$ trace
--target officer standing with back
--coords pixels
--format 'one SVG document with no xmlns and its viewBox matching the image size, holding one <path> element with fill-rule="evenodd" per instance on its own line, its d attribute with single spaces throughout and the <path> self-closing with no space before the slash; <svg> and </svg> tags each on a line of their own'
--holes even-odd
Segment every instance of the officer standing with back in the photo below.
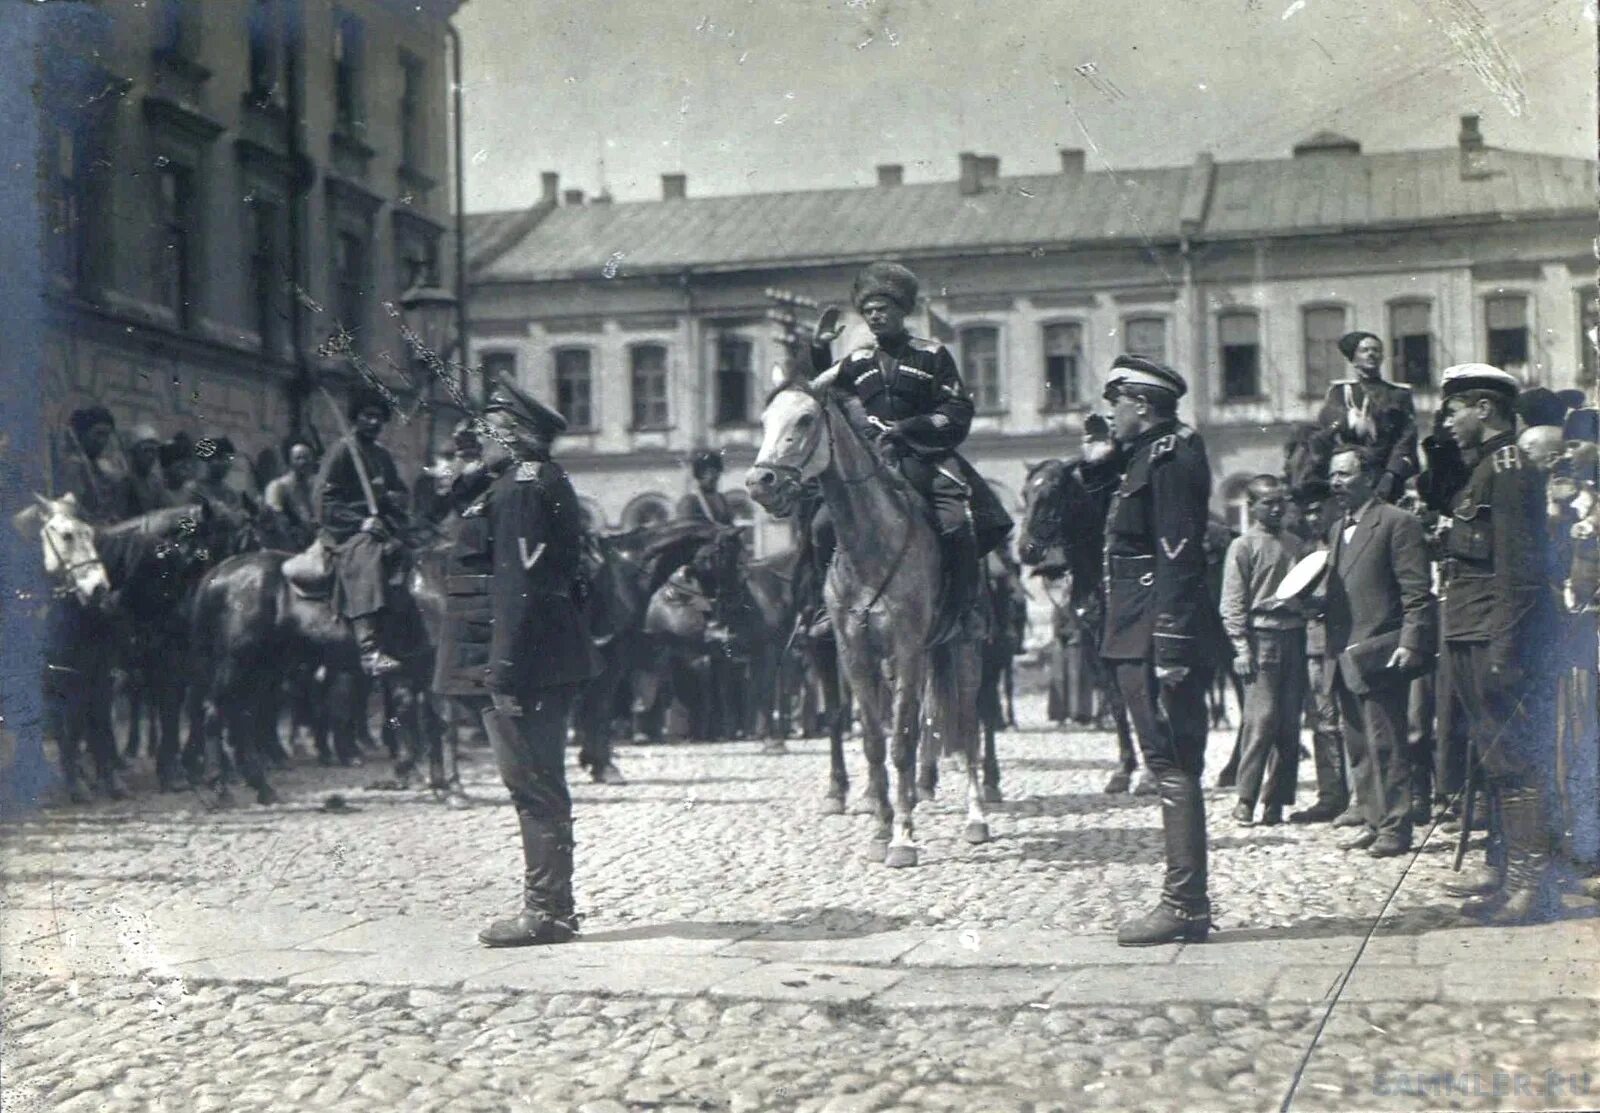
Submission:
<svg viewBox="0 0 1600 1113">
<path fill-rule="evenodd" d="M 1205 697 L 1212 659 L 1220 647 L 1220 621 L 1206 585 L 1205 539 L 1212 477 L 1203 442 L 1193 430 L 1177 421 L 1177 403 L 1188 387 L 1180 373 L 1147 359 L 1124 355 L 1114 361 L 1103 397 L 1112 404 L 1112 426 L 1125 466 L 1108 515 L 1106 546 L 1106 612 L 1101 651 L 1123 696 L 1147 769 L 1158 781 L 1167 868 L 1160 902 L 1151 913 L 1120 925 L 1117 942 L 1125 947 L 1205 941 L 1210 927 L 1204 802 L 1201 789 L 1207 722 Z"/>
<path fill-rule="evenodd" d="M 581 686 L 600 671 L 579 602 L 577 587 L 583 541 L 579 502 L 565 471 L 550 458 L 551 443 L 567 426 L 564 418 L 509 383 L 502 383 L 490 398 L 484 415 L 492 435 L 484 446 L 484 462 L 491 472 L 504 468 L 480 500 L 488 526 L 492 623 L 486 682 L 492 706 L 482 714 L 501 775 L 516 806 L 525 865 L 522 907 L 518 913 L 482 929 L 478 939 L 489 948 L 565 943 L 578 931 L 572 886 L 574 839 L 571 803 L 565 776 L 564 753 L 569 712 Z"/>
<path fill-rule="evenodd" d="M 1446 369 L 1440 381 L 1445 428 L 1472 464 L 1469 480 L 1454 500 L 1444 552 L 1444 638 L 1450 658 L 1452 696 L 1470 729 L 1471 756 L 1488 797 L 1490 849 L 1488 867 L 1446 885 L 1452 892 L 1472 894 L 1462 911 L 1506 924 L 1547 919 L 1559 912 L 1559 894 L 1552 877 L 1546 781 L 1554 762 L 1552 707 L 1556 644 L 1544 477 L 1516 444 L 1515 405 L 1520 385 L 1512 375 L 1486 364 L 1464 364 Z"/>
</svg>

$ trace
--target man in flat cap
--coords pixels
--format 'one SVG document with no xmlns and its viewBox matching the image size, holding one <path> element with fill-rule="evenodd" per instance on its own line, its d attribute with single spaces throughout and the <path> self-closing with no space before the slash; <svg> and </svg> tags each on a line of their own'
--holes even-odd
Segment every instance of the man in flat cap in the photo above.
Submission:
<svg viewBox="0 0 1600 1113">
<path fill-rule="evenodd" d="M 722 454 L 714 449 L 700 449 L 691 454 L 689 462 L 695 488 L 678 501 L 676 517 L 682 520 L 697 520 L 725 526 L 734 524 L 733 514 L 726 497 L 718 488 L 724 469 Z"/>
<path fill-rule="evenodd" d="M 1516 444 L 1515 415 L 1520 383 L 1507 372 L 1481 363 L 1447 368 L 1440 381 L 1445 427 L 1471 462 L 1471 476 L 1453 504 L 1444 560 L 1444 639 L 1451 658 L 1452 697 L 1470 732 L 1471 759 L 1480 774 L 1489 799 L 1490 847 L 1488 867 L 1446 884 L 1447 890 L 1471 895 L 1462 910 L 1508 923 L 1545 919 L 1559 912 L 1558 894 L 1550 872 L 1550 840 L 1545 782 L 1553 763 L 1552 723 L 1554 630 L 1544 476 Z"/>
<path fill-rule="evenodd" d="M 929 500 L 937 522 L 944 579 L 941 608 L 928 644 L 940 645 L 958 633 L 975 597 L 979 559 L 1008 534 L 1013 523 L 991 489 L 956 451 L 969 432 L 974 409 L 951 353 L 941 342 L 911 336 L 904 322 L 917 303 L 918 281 L 909 269 L 892 262 L 874 262 L 859 272 L 853 291 L 854 305 L 874 335 L 874 344 L 854 351 L 817 378 L 818 385 L 832 384 L 855 393 L 873 423 L 883 431 L 878 441 L 914 488 Z"/>
<path fill-rule="evenodd" d="M 398 670 L 400 663 L 381 648 L 382 617 L 387 608 L 389 581 L 402 552 L 391 539 L 405 512 L 405 489 L 393 457 L 377 440 L 391 415 L 387 397 L 370 387 L 357 386 L 352 392 L 346 410 L 352 429 L 330 449 L 317 478 L 317 514 L 323 543 L 332 551 L 335 576 L 334 604 L 338 613 L 352 623 L 364 671 L 373 678 Z"/>
<path fill-rule="evenodd" d="M 564 752 L 568 715 L 581 686 L 597 674 L 600 668 L 576 594 L 582 547 L 582 524 L 578 500 L 564 469 L 550 459 L 551 443 L 567 426 L 565 419 L 510 383 L 500 383 L 487 404 L 484 461 L 495 480 L 468 513 L 482 518 L 488 528 L 477 538 L 488 558 L 492 627 L 484 677 L 491 703 L 483 718 L 500 773 L 516 806 L 525 865 L 521 906 L 514 916 L 493 922 L 478 934 L 489 948 L 552 944 L 569 941 L 578 929 L 572 886 L 574 839 L 571 801 L 565 777 Z"/>
<path fill-rule="evenodd" d="M 1112 427 L 1125 467 L 1106 524 L 1106 614 L 1100 654 L 1113 669 L 1146 765 L 1159 787 L 1166 852 L 1166 873 L 1160 902 L 1151 913 L 1120 925 L 1118 943 L 1130 947 L 1206 940 L 1210 926 L 1204 803 L 1201 788 L 1207 721 L 1205 694 L 1222 631 L 1207 584 L 1205 543 L 1212 478 L 1203 442 L 1193 430 L 1177 421 L 1177 403 L 1188 387 L 1177 371 L 1141 357 L 1119 356 L 1112 365 L 1104 396 L 1112 405 Z"/>
<path fill-rule="evenodd" d="M 1418 472 L 1418 457 L 1416 415 L 1410 387 L 1383 379 L 1381 373 L 1384 356 L 1383 340 L 1368 331 L 1351 331 L 1338 340 L 1339 349 L 1356 373 L 1354 378 L 1336 381 L 1330 386 L 1316 423 L 1333 445 L 1356 444 L 1374 448 L 1385 468 L 1379 478 L 1377 496 L 1392 503 L 1404 494 L 1406 481 Z"/>
</svg>

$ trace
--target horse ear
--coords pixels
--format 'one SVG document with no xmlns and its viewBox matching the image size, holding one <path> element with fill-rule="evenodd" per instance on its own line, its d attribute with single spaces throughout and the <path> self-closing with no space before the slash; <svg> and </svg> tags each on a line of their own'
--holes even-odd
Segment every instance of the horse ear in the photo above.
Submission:
<svg viewBox="0 0 1600 1113">
<path fill-rule="evenodd" d="M 31 537 L 40 530 L 48 513 L 48 502 L 35 494 L 36 505 L 24 508 L 12 516 L 12 526 L 23 534 Z"/>
</svg>

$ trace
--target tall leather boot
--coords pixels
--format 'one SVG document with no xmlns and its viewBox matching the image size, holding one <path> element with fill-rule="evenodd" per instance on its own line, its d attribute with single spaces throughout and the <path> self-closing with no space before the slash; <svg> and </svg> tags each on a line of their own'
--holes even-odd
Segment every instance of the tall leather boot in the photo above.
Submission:
<svg viewBox="0 0 1600 1113">
<path fill-rule="evenodd" d="M 569 941 L 578 932 L 572 888 L 574 838 L 572 823 L 519 814 L 525 865 L 523 907 L 518 915 L 493 922 L 479 933 L 479 940 L 488 947 L 508 947 L 557 944 Z"/>
<path fill-rule="evenodd" d="M 978 577 L 976 537 L 969 522 L 962 528 L 940 534 L 941 561 L 943 588 L 940 599 L 940 610 L 926 644 L 931 648 L 949 642 L 963 628 L 963 619 L 973 603 Z"/>
<path fill-rule="evenodd" d="M 1207 893 L 1207 857 L 1204 800 L 1198 777 L 1167 769 L 1159 778 L 1167 870 L 1160 904 L 1150 913 L 1119 925 L 1118 944 L 1122 946 L 1149 946 L 1180 942 L 1204 943 L 1210 930 L 1210 908 Z"/>
<path fill-rule="evenodd" d="M 383 652 L 380 647 L 379 634 L 379 615 L 371 614 L 350 619 L 360 654 L 363 672 L 374 678 L 394 672 L 400 668 L 400 662 Z"/>
<path fill-rule="evenodd" d="M 1498 925 L 1516 925 L 1547 922 L 1560 916 L 1562 909 L 1559 890 L 1554 878 L 1549 830 L 1542 792 L 1539 788 L 1518 788 L 1505 792 L 1502 804 L 1506 842 L 1504 902 L 1489 915 L 1489 922 Z"/>
</svg>

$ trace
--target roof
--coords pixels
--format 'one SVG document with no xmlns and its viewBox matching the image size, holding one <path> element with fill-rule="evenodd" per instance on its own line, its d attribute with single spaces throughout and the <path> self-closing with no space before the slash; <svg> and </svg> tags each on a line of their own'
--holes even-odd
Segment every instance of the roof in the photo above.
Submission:
<svg viewBox="0 0 1600 1113">
<path fill-rule="evenodd" d="M 1299 158 L 1215 163 L 1202 156 L 1193 166 L 1005 177 L 985 192 L 964 196 L 955 181 L 900 185 L 556 207 L 467 215 L 467 248 L 475 280 L 552 280 L 597 275 L 609 264 L 620 275 L 845 261 L 885 256 L 1025 251 L 1040 247 L 1174 241 L 1184 232 L 1183 216 L 1201 217 L 1187 229 L 1192 238 L 1230 238 L 1319 233 L 1377 226 L 1575 212 L 1593 215 L 1596 165 L 1588 160 L 1489 149 L 1482 152 L 1489 174 L 1463 179 L 1459 149 L 1370 154 L 1323 154 Z"/>
</svg>

